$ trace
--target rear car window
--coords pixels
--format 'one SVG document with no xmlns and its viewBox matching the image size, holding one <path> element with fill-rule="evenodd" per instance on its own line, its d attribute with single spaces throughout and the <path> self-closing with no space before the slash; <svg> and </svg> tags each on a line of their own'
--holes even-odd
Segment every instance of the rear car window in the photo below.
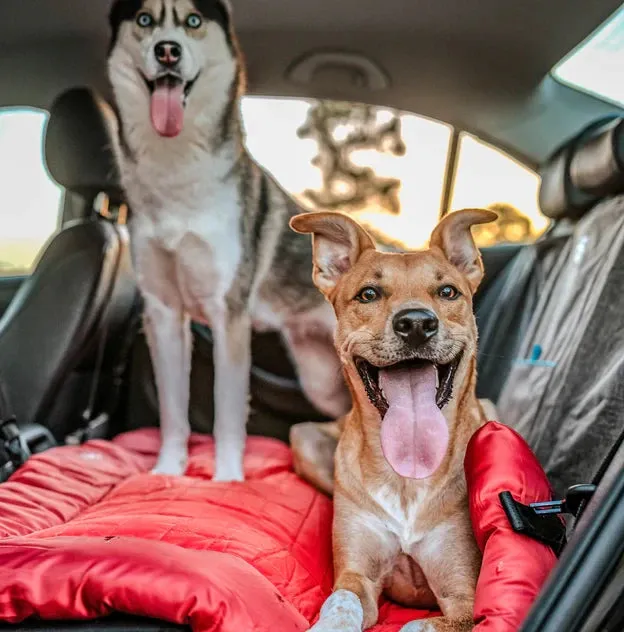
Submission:
<svg viewBox="0 0 624 632">
<path fill-rule="evenodd" d="M 524 243 L 533 241 L 547 228 L 549 221 L 540 211 L 538 202 L 540 179 L 537 174 L 501 151 L 470 134 L 460 133 L 458 161 L 451 201 L 450 210 L 474 207 L 490 208 L 499 214 L 498 222 L 473 227 L 472 231 L 479 246 L 486 247 L 501 243 Z"/>
<path fill-rule="evenodd" d="M 30 272 L 37 257 L 43 246 L 59 226 L 61 214 L 62 190 L 50 177 L 45 167 L 43 153 L 43 137 L 48 116 L 48 112 L 27 108 L 0 109 L 0 208 L 0 276 L 20 276 Z"/>
<path fill-rule="evenodd" d="M 596 31 L 554 68 L 553 73 L 556 78 L 571 86 L 622 106 L 624 106 L 624 83 L 622 79 L 622 70 L 624 66 L 624 7 L 622 7 Z"/>
<path fill-rule="evenodd" d="M 544 229 L 548 222 L 538 209 L 539 176 L 497 149 L 468 134 L 459 134 L 456 154 L 450 150 L 456 133 L 449 124 L 411 113 L 356 103 L 280 98 L 246 97 L 243 101 L 243 116 L 250 153 L 304 206 L 313 210 L 335 210 L 351 214 L 375 233 L 380 234 L 407 248 L 418 248 L 425 245 L 441 214 L 459 208 L 480 206 L 492 208 L 500 213 L 501 221 L 485 230 L 475 230 L 476 239 L 482 247 L 499 243 L 533 241 Z"/>
</svg>

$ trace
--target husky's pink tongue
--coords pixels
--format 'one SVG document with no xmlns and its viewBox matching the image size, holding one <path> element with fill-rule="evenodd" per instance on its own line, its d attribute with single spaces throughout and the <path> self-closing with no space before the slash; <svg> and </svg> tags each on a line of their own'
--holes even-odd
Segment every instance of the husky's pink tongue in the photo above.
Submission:
<svg viewBox="0 0 624 632">
<path fill-rule="evenodd" d="M 184 107 L 183 103 L 184 95 L 184 87 L 181 82 L 175 83 L 166 80 L 157 82 L 151 97 L 151 118 L 153 126 L 160 135 L 167 137 L 175 137 L 182 131 L 184 120 Z"/>
<path fill-rule="evenodd" d="M 400 476 L 417 479 L 423 479 L 432 475 L 441 464 L 449 444 L 449 435 L 447 423 L 436 403 L 436 368 L 431 364 L 424 364 L 420 367 L 398 369 L 380 370 L 379 384 L 390 407 L 382 420 L 381 439 L 383 454 L 390 465 Z"/>
</svg>

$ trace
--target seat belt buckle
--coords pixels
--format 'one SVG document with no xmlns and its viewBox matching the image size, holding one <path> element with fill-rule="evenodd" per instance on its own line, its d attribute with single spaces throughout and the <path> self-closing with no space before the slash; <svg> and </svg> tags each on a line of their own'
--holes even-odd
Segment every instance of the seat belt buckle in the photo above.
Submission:
<svg viewBox="0 0 624 632">
<path fill-rule="evenodd" d="M 566 535 L 566 525 L 561 515 L 568 514 L 578 518 L 595 492 L 596 486 L 592 484 L 580 484 L 569 488 L 564 499 L 538 502 L 525 505 L 514 499 L 509 491 L 500 492 L 499 498 L 508 519 L 514 531 L 526 535 L 551 547 L 558 558 L 567 542 Z"/>
<path fill-rule="evenodd" d="M 20 467 L 26 462 L 31 455 L 30 451 L 20 435 L 20 431 L 15 417 L 10 417 L 0 423 L 0 442 L 2 450 L 6 455 L 5 461 L 0 467 L 0 481 L 5 481 Z"/>
<path fill-rule="evenodd" d="M 553 515 L 569 514 L 578 518 L 592 497 L 596 490 L 596 485 L 590 484 L 579 484 L 569 488 L 563 500 L 540 502 L 530 504 L 529 507 L 533 508 L 537 515 L 555 514 Z"/>
<path fill-rule="evenodd" d="M 514 499 L 510 491 L 504 491 L 499 494 L 499 498 L 508 520 L 514 532 L 525 535 L 550 547 L 558 558 L 567 544 L 565 523 L 560 516 L 561 512 L 557 501 L 552 501 L 548 503 L 550 509 L 556 508 L 556 511 L 543 511 L 531 505 L 525 505 Z"/>
<path fill-rule="evenodd" d="M 99 216 L 103 217 L 112 222 L 120 225 L 124 225 L 127 223 L 128 213 L 128 205 L 122 202 L 117 204 L 112 203 L 110 196 L 103 192 L 100 192 L 93 201 L 93 209 Z"/>
<path fill-rule="evenodd" d="M 96 439 L 106 439 L 108 435 L 109 423 L 109 415 L 106 413 L 101 413 L 91 420 L 86 414 L 84 420 L 84 426 L 66 436 L 65 441 L 65 445 L 81 445 L 88 441 Z"/>
</svg>

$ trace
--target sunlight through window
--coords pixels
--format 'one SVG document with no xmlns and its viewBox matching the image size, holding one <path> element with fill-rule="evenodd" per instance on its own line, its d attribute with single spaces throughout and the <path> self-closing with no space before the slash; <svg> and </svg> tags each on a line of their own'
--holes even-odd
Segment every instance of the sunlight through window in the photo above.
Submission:
<svg viewBox="0 0 624 632">
<path fill-rule="evenodd" d="M 562 81 L 574 87 L 624 106 L 624 82 L 622 81 L 624 64 L 624 8 L 623 7 L 554 69 L 553 74 Z"/>
<path fill-rule="evenodd" d="M 0 111 L 0 202 L 0 275 L 22 274 L 28 272 L 45 242 L 58 229 L 62 190 L 50 177 L 44 164 L 43 147 L 43 136 L 48 114 L 40 110 L 28 109 L 7 109 Z"/>
</svg>

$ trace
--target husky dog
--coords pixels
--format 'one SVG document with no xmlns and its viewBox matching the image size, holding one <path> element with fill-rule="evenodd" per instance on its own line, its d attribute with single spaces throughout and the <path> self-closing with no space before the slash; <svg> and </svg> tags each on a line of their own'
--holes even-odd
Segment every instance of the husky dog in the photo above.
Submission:
<svg viewBox="0 0 624 632">
<path fill-rule="evenodd" d="M 327 416 L 338 417 L 347 411 L 351 402 L 332 343 L 335 315 L 311 281 L 312 245 L 308 237 L 291 232 L 287 223 L 302 210 L 252 159 L 245 148 L 239 102 L 245 85 L 244 68 L 232 24 L 230 7 L 225 0 L 115 0 L 110 13 L 112 36 L 108 64 L 118 114 L 113 144 L 130 207 L 133 260 L 144 303 L 144 325 L 155 373 L 159 404 L 162 442 L 155 473 L 183 474 L 187 460 L 189 381 L 191 361 L 191 319 L 208 324 L 214 336 L 216 481 L 243 480 L 243 456 L 246 434 L 252 329 L 281 331 L 297 369 L 302 387 L 310 401 Z"/>
</svg>

